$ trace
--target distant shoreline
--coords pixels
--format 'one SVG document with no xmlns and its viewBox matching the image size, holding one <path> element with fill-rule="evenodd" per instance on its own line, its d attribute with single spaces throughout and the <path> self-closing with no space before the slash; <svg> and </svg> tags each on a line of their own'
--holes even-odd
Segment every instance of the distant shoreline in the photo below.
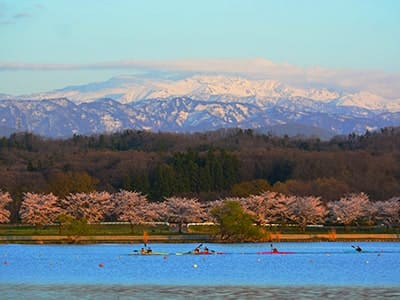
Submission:
<svg viewBox="0 0 400 300">
<path fill-rule="evenodd" d="M 130 243 L 139 244 L 143 242 L 143 236 L 139 235 L 97 235 L 79 236 L 57 235 L 27 235 L 23 236 L 13 235 L 0 236 L 0 244 L 85 244 L 108 243 Z M 328 241 L 332 242 L 347 241 L 385 241 L 400 242 L 400 234 L 370 234 L 351 233 L 347 234 L 338 234 L 334 237 L 328 234 L 281 234 L 267 242 L 309 242 Z M 181 243 L 204 242 L 225 242 L 211 237 L 211 235 L 189 234 L 187 235 L 148 235 L 148 242 L 167 243 Z"/>
</svg>

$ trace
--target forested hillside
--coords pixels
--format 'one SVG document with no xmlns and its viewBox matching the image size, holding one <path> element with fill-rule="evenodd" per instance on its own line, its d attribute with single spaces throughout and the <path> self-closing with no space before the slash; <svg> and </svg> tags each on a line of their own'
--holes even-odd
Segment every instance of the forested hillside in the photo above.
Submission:
<svg viewBox="0 0 400 300">
<path fill-rule="evenodd" d="M 386 128 L 376 132 L 368 132 L 363 135 L 351 135 L 344 137 L 336 137 L 326 143 L 316 139 L 289 138 L 258 134 L 251 130 L 232 129 L 190 134 L 158 133 L 128 130 L 119 133 L 90 136 L 77 136 L 64 140 L 47 139 L 27 133 L 19 133 L 0 140 L 0 190 L 9 192 L 14 199 L 13 210 L 17 211 L 24 192 L 53 193 L 58 196 L 64 196 L 76 192 L 102 191 L 115 192 L 121 189 L 138 191 L 148 195 L 150 200 L 159 201 L 168 196 L 191 196 L 205 201 L 230 196 L 245 196 L 267 190 L 277 191 L 286 194 L 321 196 L 323 200 L 335 201 L 346 193 L 366 192 L 372 201 L 383 200 L 400 195 L 400 128 Z"/>
</svg>

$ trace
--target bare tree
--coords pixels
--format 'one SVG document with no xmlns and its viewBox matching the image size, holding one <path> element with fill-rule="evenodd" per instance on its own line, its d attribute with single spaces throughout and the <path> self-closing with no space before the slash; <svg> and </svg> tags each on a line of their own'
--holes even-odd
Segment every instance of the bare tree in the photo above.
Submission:
<svg viewBox="0 0 400 300">
<path fill-rule="evenodd" d="M 0 191 L 0 223 L 7 223 L 11 220 L 9 219 L 11 214 L 9 210 L 7 209 L 6 208 L 7 205 L 12 202 L 12 199 L 9 193 Z"/>
</svg>

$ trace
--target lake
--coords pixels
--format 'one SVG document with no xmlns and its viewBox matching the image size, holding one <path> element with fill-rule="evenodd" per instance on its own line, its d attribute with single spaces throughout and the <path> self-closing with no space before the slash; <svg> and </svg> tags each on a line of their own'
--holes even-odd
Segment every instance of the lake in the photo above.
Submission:
<svg viewBox="0 0 400 300">
<path fill-rule="evenodd" d="M 167 255 L 129 255 L 135 250 L 140 250 L 141 245 L 120 244 L 68 245 L 0 245 L 0 293 L 2 299 L 152 299 L 210 299 L 316 299 L 335 297 L 342 299 L 400 299 L 400 243 L 390 242 L 362 242 L 358 243 L 336 242 L 321 242 L 319 243 L 275 243 L 274 247 L 291 254 L 257 254 L 257 252 L 270 251 L 272 246 L 268 243 L 242 244 L 207 244 L 208 248 L 223 253 L 212 255 L 175 255 L 193 250 L 197 244 L 151 244 L 153 251 L 170 253 Z M 354 250 L 353 245 L 360 245 L 363 250 L 360 254 Z"/>
</svg>

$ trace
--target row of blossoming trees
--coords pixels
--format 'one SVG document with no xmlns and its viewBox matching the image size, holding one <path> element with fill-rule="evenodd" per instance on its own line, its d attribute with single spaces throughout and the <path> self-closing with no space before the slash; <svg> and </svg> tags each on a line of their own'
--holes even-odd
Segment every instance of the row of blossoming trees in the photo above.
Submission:
<svg viewBox="0 0 400 300">
<path fill-rule="evenodd" d="M 309 196 L 304 197 L 296 196 L 289 196 L 274 192 L 265 192 L 259 195 L 253 195 L 243 198 L 230 198 L 202 203 L 198 199 L 188 198 L 170 197 L 159 203 L 149 202 L 146 196 L 139 193 L 121 190 L 123 191 L 112 194 L 105 192 L 79 193 L 71 194 L 64 198 L 60 198 L 52 194 L 25 193 L 19 212 L 21 223 L 39 225 L 54 223 L 60 215 L 65 215 L 77 220 L 83 219 L 90 223 L 95 223 L 107 220 L 125 221 L 132 223 L 137 223 L 161 221 L 179 224 L 179 229 L 184 224 L 196 222 L 216 221 L 212 211 L 228 202 L 238 202 L 244 211 L 253 217 L 254 222 L 260 225 L 267 224 L 297 224 L 303 231 L 308 224 L 342 224 L 346 226 L 363 224 L 367 225 L 384 224 L 388 226 L 400 226 L 400 198 L 393 198 L 386 201 L 372 202 L 365 193 L 351 194 L 343 197 L 338 201 L 323 203 L 319 197 Z M 9 193 L 0 191 L 0 223 L 9 223 L 10 212 L 6 209 L 12 201 Z"/>
</svg>

